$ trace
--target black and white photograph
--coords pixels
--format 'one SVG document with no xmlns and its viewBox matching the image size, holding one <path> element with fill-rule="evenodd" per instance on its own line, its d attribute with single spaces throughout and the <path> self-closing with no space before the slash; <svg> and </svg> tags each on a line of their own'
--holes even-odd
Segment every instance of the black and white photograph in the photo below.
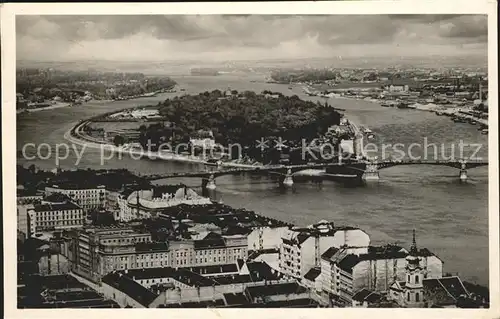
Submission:
<svg viewBox="0 0 500 319">
<path fill-rule="evenodd" d="M 8 107 L 16 121 L 1 135 L 11 141 L 12 149 L 3 144 L 2 154 L 15 158 L 15 165 L 2 168 L 15 182 L 15 204 L 3 212 L 17 227 L 17 238 L 5 243 L 17 256 L 17 273 L 6 273 L 16 285 L 17 298 L 10 296 L 17 310 L 49 309 L 144 308 L 470 308 L 485 312 L 498 306 L 498 243 L 492 251 L 491 228 L 498 235 L 498 205 L 491 200 L 491 187 L 498 187 L 498 141 L 497 110 L 497 74 L 490 73 L 488 42 L 488 13 L 343 13 L 322 11 L 311 14 L 288 14 L 283 4 L 271 13 L 175 14 L 160 10 L 153 14 L 109 12 L 58 14 L 15 14 L 12 97 Z M 489 218 L 496 206 L 496 224 Z"/>
</svg>

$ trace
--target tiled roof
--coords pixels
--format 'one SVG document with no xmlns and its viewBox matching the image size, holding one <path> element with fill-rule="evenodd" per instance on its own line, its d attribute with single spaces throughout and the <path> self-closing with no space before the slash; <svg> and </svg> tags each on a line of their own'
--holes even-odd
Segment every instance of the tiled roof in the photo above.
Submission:
<svg viewBox="0 0 500 319">
<path fill-rule="evenodd" d="M 168 251 L 168 244 L 163 242 L 137 242 L 139 243 L 135 243 L 135 248 L 137 252 L 157 251 Z"/>
<path fill-rule="evenodd" d="M 187 187 L 183 184 L 179 184 L 177 185 L 165 185 L 155 186 L 153 189 L 153 198 L 157 198 L 162 196 L 162 195 L 167 193 L 170 194 L 175 194 L 179 189 Z"/>
<path fill-rule="evenodd" d="M 366 297 L 365 298 L 366 301 L 370 303 L 374 303 L 380 301 L 382 297 L 381 295 L 375 292 L 372 292 Z"/>
<path fill-rule="evenodd" d="M 66 202 L 71 200 L 69 196 L 59 193 L 53 193 L 48 196 L 44 198 L 44 202 L 45 201 L 53 203 L 61 203 Z"/>
<path fill-rule="evenodd" d="M 279 253 L 279 249 L 275 248 L 267 248 L 269 249 L 255 250 L 250 250 L 249 253 L 248 259 L 250 260 L 254 259 L 263 254 L 274 254 Z"/>
<path fill-rule="evenodd" d="M 246 290 L 252 298 L 268 296 L 279 295 L 283 295 L 298 294 L 306 292 L 307 290 L 306 288 L 301 286 L 296 283 L 278 283 L 274 284 L 270 284 L 266 285 L 256 286 L 247 287 Z"/>
<path fill-rule="evenodd" d="M 163 305 L 159 305 L 158 308 L 204 308 L 219 307 L 223 307 L 225 304 L 223 299 L 218 299 L 214 301 L 187 302 L 181 303 L 175 303 Z"/>
<path fill-rule="evenodd" d="M 252 281 L 256 282 L 266 280 L 276 280 L 279 278 L 278 273 L 275 273 L 275 272 L 267 263 L 263 262 L 247 262 L 246 264 L 250 275 L 252 279 Z"/>
<path fill-rule="evenodd" d="M 304 278 L 309 280 L 311 281 L 315 281 L 317 277 L 321 274 L 321 271 L 319 267 L 312 267 L 304 276 Z"/>
<path fill-rule="evenodd" d="M 208 275 L 226 273 L 236 273 L 239 271 L 236 262 L 231 264 L 215 265 L 205 266 L 187 267 L 188 270 L 204 275 Z"/>
<path fill-rule="evenodd" d="M 226 300 L 226 304 L 229 305 L 235 306 L 251 304 L 250 303 L 249 301 L 243 293 L 227 293 L 225 294 L 224 295 L 224 299 Z"/>
<path fill-rule="evenodd" d="M 453 276 L 455 277 L 445 277 L 438 279 L 441 284 L 453 298 L 457 299 L 459 296 L 464 295 L 468 295 L 468 293 L 461 281 L 459 277 Z"/>
<path fill-rule="evenodd" d="M 335 247 L 330 247 L 320 256 L 324 259 L 325 259 L 329 260 L 339 249 Z"/>
<path fill-rule="evenodd" d="M 339 268 L 349 273 L 352 273 L 352 268 L 359 263 L 360 260 L 358 256 L 351 254 L 349 254 L 340 260 L 338 263 Z"/>
<path fill-rule="evenodd" d="M 153 268 L 130 269 L 120 272 L 133 279 L 138 280 L 148 279 L 173 277 L 175 274 L 175 269 L 168 267 L 157 267 Z"/>
<path fill-rule="evenodd" d="M 78 184 L 74 181 L 60 181 L 55 184 L 50 186 L 52 187 L 67 190 L 77 190 L 92 189 L 96 189 L 101 186 L 103 186 L 104 185 L 99 185 L 95 183 L 88 181 L 78 181 Z"/>
<path fill-rule="evenodd" d="M 194 243 L 194 248 L 197 249 L 205 249 L 221 247 L 220 248 L 226 247 L 226 244 L 223 238 L 217 238 L 219 239 L 213 238 L 209 238 L 211 239 L 195 240 Z"/>
<path fill-rule="evenodd" d="M 436 279 L 424 279 L 423 284 L 428 300 L 432 302 L 433 305 L 437 306 L 456 305 L 457 301 L 460 297 L 469 297 L 468 293 L 461 281 L 459 277 L 454 276 L 452 277 L 447 277 Z"/>
<path fill-rule="evenodd" d="M 251 276 L 249 275 L 239 275 L 238 274 L 234 275 L 218 276 L 211 279 L 218 285 L 230 285 L 244 283 L 249 283 L 254 282 Z"/>
<path fill-rule="evenodd" d="M 366 289 L 362 289 L 356 293 L 355 294 L 351 299 L 359 302 L 363 302 L 367 296 L 368 296 L 372 293 L 370 290 Z"/>
<path fill-rule="evenodd" d="M 66 202 L 68 203 L 64 203 L 58 204 L 60 203 L 52 204 L 39 204 L 34 206 L 35 211 L 38 212 L 50 211 L 65 210 L 74 210 L 81 209 L 81 207 L 71 202 Z"/>
<path fill-rule="evenodd" d="M 102 278 L 102 282 L 111 286 L 127 295 L 131 298 L 135 300 L 143 306 L 148 307 L 157 297 L 157 295 L 143 286 L 133 280 L 129 277 L 120 273 L 116 272 L 112 272 Z"/>
</svg>

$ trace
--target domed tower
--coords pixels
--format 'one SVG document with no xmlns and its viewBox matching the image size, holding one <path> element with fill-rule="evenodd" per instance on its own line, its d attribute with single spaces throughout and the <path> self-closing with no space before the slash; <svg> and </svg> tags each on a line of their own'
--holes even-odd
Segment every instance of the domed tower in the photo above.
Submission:
<svg viewBox="0 0 500 319">
<path fill-rule="evenodd" d="M 416 244 L 415 231 L 413 229 L 413 239 L 409 254 L 406 258 L 406 275 L 405 294 L 404 298 L 405 306 L 409 308 L 418 308 L 423 307 L 425 302 L 424 300 L 423 285 L 424 273 L 424 269 L 420 265 L 420 259 L 418 256 L 418 252 Z"/>
</svg>

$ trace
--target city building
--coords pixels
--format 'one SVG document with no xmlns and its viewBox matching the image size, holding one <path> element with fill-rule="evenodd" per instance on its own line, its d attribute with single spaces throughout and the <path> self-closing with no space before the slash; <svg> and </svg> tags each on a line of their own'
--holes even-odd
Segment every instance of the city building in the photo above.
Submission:
<svg viewBox="0 0 500 319">
<path fill-rule="evenodd" d="M 43 194 L 40 193 L 36 190 L 30 191 L 32 190 L 18 189 L 17 190 L 17 205 L 21 205 L 37 203 L 41 201 L 43 198 Z"/>
<path fill-rule="evenodd" d="M 119 209 L 114 218 L 120 221 L 129 221 L 135 219 L 142 219 L 155 217 L 166 208 L 182 204 L 191 205 L 206 205 L 211 204 L 211 199 L 200 196 L 193 190 L 183 185 L 165 185 L 146 190 L 126 190 L 117 196 L 116 201 Z"/>
<path fill-rule="evenodd" d="M 313 298 L 307 288 L 299 285 L 296 281 L 284 278 L 278 273 L 274 273 L 262 263 L 251 262 L 244 265 L 239 273 L 226 276 L 206 277 L 188 268 L 167 268 L 128 270 L 113 272 L 105 276 L 102 281 L 102 291 L 105 296 L 113 299 L 123 307 L 162 308 L 221 307 L 273 307 L 302 306 L 319 306 Z"/>
<path fill-rule="evenodd" d="M 55 193 L 59 193 L 68 196 L 73 201 L 79 205 L 86 213 L 93 209 L 99 209 L 103 208 L 106 204 L 106 191 L 105 186 L 101 185 L 88 187 L 89 186 L 81 186 L 76 184 L 66 183 L 60 183 L 60 184 L 49 186 L 45 188 L 45 195 L 48 196 Z"/>
<path fill-rule="evenodd" d="M 375 292 L 387 293 L 394 282 L 404 280 L 406 275 L 407 259 L 409 255 L 408 251 L 402 247 L 395 245 L 385 245 L 387 246 L 375 247 L 371 246 L 362 249 L 358 249 L 345 247 L 339 249 L 335 247 L 330 248 L 322 255 L 321 266 L 321 278 L 323 290 L 329 293 L 340 297 L 343 302 L 349 304 L 356 292 L 365 289 Z M 424 248 L 415 252 L 423 262 L 422 266 L 425 271 L 425 278 L 442 278 L 443 263 L 439 258 Z"/>
<path fill-rule="evenodd" d="M 79 308 L 83 309 L 96 308 L 119 308 L 118 304 L 112 300 L 104 298 L 101 294 L 77 280 L 71 276 L 66 274 L 58 275 L 53 274 L 48 276 L 44 276 L 36 275 L 31 277 L 29 282 L 24 286 L 18 287 L 18 308 L 35 308 L 39 309 L 52 308 Z"/>
<path fill-rule="evenodd" d="M 345 246 L 352 247 L 367 247 L 370 243 L 370 238 L 364 231 L 356 227 L 342 226 L 335 226 L 333 222 L 322 221 L 306 228 L 291 228 L 288 232 L 282 239 L 282 243 L 280 247 L 280 270 L 286 275 L 295 278 L 302 278 L 311 268 L 320 266 L 321 255 L 331 247 L 341 247 Z"/>
<path fill-rule="evenodd" d="M 212 131 L 210 131 L 198 130 L 190 139 L 190 143 L 192 147 L 197 148 L 201 148 L 205 150 L 210 150 L 216 146 L 216 143 Z"/>
<path fill-rule="evenodd" d="M 406 271 L 404 280 L 397 280 L 390 286 L 389 298 L 395 301 L 400 307 L 411 308 L 421 308 L 425 307 L 440 308 L 445 308 L 456 307 L 460 300 L 465 300 L 470 299 L 469 293 L 458 276 L 432 278 L 426 278 L 427 270 L 420 264 L 421 260 L 416 247 L 415 238 L 409 254 L 406 258 Z"/>
<path fill-rule="evenodd" d="M 73 265 L 72 270 L 78 274 L 93 281 L 98 282 L 102 276 L 114 270 L 121 269 L 149 267 L 153 267 L 162 265 L 167 262 L 168 257 L 166 244 L 158 245 L 151 243 L 151 234 L 134 230 L 130 227 L 90 227 L 73 232 L 68 235 L 69 242 L 67 243 L 69 247 L 65 251 Z"/>
<path fill-rule="evenodd" d="M 87 278 L 97 282 L 105 275 L 115 270 L 119 270 L 164 267 L 186 267 L 222 265 L 235 262 L 240 259 L 246 260 L 248 256 L 248 246 L 246 235 L 223 235 L 211 232 L 202 239 L 196 240 L 180 238 L 163 242 L 153 242 L 149 232 L 135 230 L 131 227 L 115 226 L 117 227 L 91 227 L 73 232 L 69 237 L 68 249 L 64 250 L 72 262 L 74 271 Z"/>
<path fill-rule="evenodd" d="M 382 300 L 383 296 L 378 293 L 371 291 L 367 289 L 363 289 L 359 291 L 352 297 L 352 307 L 359 308 L 365 308 L 372 307 L 379 303 Z"/>
<path fill-rule="evenodd" d="M 33 210 L 34 208 L 34 204 L 23 204 L 19 205 L 18 203 L 17 208 L 17 230 L 21 232 L 24 236 L 28 236 L 30 234 L 29 231 L 29 222 L 28 211 Z"/>
<path fill-rule="evenodd" d="M 282 238 L 288 234 L 289 230 L 289 226 L 277 225 L 268 225 L 273 221 L 269 221 L 263 225 L 259 225 L 252 227 L 251 231 L 248 235 L 248 249 L 250 250 L 257 251 L 273 249 L 279 249 L 282 242 Z"/>
<path fill-rule="evenodd" d="M 40 204 L 35 204 L 27 209 L 28 221 L 27 229 L 28 237 L 33 236 L 38 232 L 59 230 L 82 227 L 85 223 L 87 218 L 87 215 L 80 206 L 70 201 L 63 201 L 61 202 L 48 202 Z"/>
</svg>

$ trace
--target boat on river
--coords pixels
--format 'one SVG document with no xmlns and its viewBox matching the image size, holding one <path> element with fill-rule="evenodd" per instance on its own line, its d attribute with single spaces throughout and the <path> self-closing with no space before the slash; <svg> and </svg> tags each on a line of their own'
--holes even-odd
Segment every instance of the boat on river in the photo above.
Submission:
<svg viewBox="0 0 500 319">
<path fill-rule="evenodd" d="M 409 109 L 410 107 L 409 108 L 409 103 L 405 102 L 401 102 L 397 104 L 397 108 L 400 109 Z"/>
</svg>

